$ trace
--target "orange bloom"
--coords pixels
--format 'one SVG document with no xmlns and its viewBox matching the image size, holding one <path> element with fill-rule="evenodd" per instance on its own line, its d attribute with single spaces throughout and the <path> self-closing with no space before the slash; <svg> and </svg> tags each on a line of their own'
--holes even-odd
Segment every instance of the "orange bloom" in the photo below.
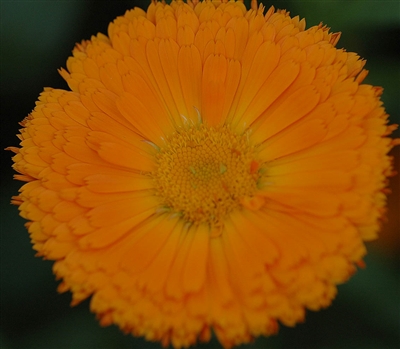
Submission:
<svg viewBox="0 0 400 349">
<path fill-rule="evenodd" d="M 250 341 L 254 336 L 275 334 L 280 323 L 290 327 L 303 320 L 306 309 L 316 310 L 329 305 L 336 294 L 336 285 L 350 278 L 366 253 L 363 241 L 376 238 L 384 208 L 386 179 L 392 172 L 388 151 L 398 142 L 387 137 L 395 127 L 387 125 L 387 116 L 380 100 L 382 88 L 361 84 L 367 73 L 363 68 L 365 62 L 354 53 L 334 48 L 340 36 L 321 25 L 305 29 L 305 22 L 283 10 L 265 9 L 254 1 L 249 11 L 241 1 L 187 1 L 170 3 L 152 2 L 146 12 L 135 7 L 109 25 L 108 36 L 100 34 L 76 46 L 67 62 L 67 70 L 59 70 L 72 91 L 47 88 L 41 94 L 34 110 L 22 123 L 20 148 L 13 148 L 16 178 L 26 182 L 14 199 L 27 223 L 34 249 L 45 259 L 54 260 L 54 272 L 60 280 L 59 292 L 71 290 L 74 305 L 91 296 L 91 308 L 103 325 L 117 324 L 124 331 L 179 348 L 210 339 L 212 330 L 225 348 Z"/>
</svg>

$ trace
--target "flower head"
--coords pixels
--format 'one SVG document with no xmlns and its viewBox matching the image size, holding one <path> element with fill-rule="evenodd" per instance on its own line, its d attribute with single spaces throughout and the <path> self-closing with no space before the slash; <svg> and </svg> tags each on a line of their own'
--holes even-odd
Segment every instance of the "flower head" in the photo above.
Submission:
<svg viewBox="0 0 400 349">
<path fill-rule="evenodd" d="M 16 178 L 27 182 L 14 199 L 27 223 L 34 248 L 42 258 L 54 260 L 54 272 L 61 281 L 59 291 L 72 291 L 74 305 L 91 296 L 91 310 L 96 313 L 102 325 L 116 324 L 124 331 L 179 348 L 210 339 L 212 330 L 225 348 L 249 341 L 255 336 L 275 334 L 279 322 L 290 327 L 303 320 L 306 309 L 316 310 L 329 305 L 336 294 L 336 286 L 349 278 L 366 253 L 363 241 L 375 239 L 384 210 L 386 178 L 392 174 L 391 160 L 387 153 L 397 142 L 387 137 L 395 127 L 387 125 L 387 116 L 380 100 L 382 88 L 361 84 L 365 76 L 364 63 L 357 55 L 334 47 L 340 37 L 321 25 L 305 29 L 305 22 L 283 10 L 265 9 L 254 1 L 249 11 L 241 1 L 191 1 L 153 2 L 146 12 L 135 7 L 109 25 L 108 36 L 100 34 L 77 45 L 61 74 L 72 91 L 45 88 L 32 112 L 22 123 L 20 148 L 13 148 Z"/>
</svg>

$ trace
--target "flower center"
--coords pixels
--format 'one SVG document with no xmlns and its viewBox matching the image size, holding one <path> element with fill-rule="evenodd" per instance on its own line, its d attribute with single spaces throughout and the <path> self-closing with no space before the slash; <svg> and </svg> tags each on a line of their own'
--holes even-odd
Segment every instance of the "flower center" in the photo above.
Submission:
<svg viewBox="0 0 400 349">
<path fill-rule="evenodd" d="M 194 224 L 207 223 L 213 227 L 220 225 L 224 217 L 235 209 L 240 207 L 243 200 L 252 196 L 257 189 L 257 182 L 259 178 L 258 164 L 255 147 L 249 144 L 247 135 L 236 135 L 226 127 L 211 128 L 202 125 L 179 131 L 171 136 L 157 155 L 157 169 L 153 174 L 156 189 L 165 210 L 181 215 L 188 222 Z"/>
</svg>

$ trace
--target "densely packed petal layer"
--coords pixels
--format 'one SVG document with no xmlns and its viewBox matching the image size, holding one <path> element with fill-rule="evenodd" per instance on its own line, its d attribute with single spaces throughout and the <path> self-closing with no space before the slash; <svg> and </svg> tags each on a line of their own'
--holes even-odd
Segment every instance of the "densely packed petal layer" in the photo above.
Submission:
<svg viewBox="0 0 400 349">
<path fill-rule="evenodd" d="M 67 63 L 67 70 L 59 70 L 72 91 L 44 89 L 34 110 L 22 123 L 20 148 L 13 148 L 16 178 L 27 182 L 14 199 L 27 223 L 33 245 L 39 256 L 55 261 L 54 272 L 61 281 L 59 291 L 72 291 L 74 305 L 92 295 L 91 308 L 103 325 L 116 324 L 127 332 L 179 348 L 210 339 L 213 331 L 225 348 L 250 341 L 254 336 L 275 334 L 279 322 L 290 327 L 303 320 L 306 309 L 316 310 L 329 305 L 336 294 L 336 286 L 349 278 L 366 253 L 363 241 L 375 238 L 385 206 L 386 179 L 391 173 L 391 160 L 387 153 L 396 142 L 387 137 L 395 127 L 387 125 L 387 116 L 380 100 L 381 88 L 361 84 L 365 76 L 364 63 L 357 55 L 334 47 L 340 37 L 321 25 L 305 30 L 305 22 L 283 10 L 265 9 L 253 2 L 250 11 L 239 1 L 192 1 L 167 4 L 153 1 L 147 11 L 135 8 L 109 25 L 108 36 L 100 34 L 77 45 Z"/>
</svg>

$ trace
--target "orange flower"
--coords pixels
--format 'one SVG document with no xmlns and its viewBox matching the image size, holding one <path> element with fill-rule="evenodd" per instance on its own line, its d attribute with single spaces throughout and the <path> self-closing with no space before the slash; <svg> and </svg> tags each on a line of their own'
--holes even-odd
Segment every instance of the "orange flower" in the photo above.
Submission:
<svg viewBox="0 0 400 349">
<path fill-rule="evenodd" d="M 305 309 L 316 310 L 329 305 L 336 294 L 336 285 L 347 280 L 366 253 L 363 241 L 376 238 L 385 205 L 386 177 L 392 174 L 388 152 L 397 142 L 387 137 L 395 127 L 387 125 L 387 116 L 380 100 L 382 88 L 361 84 L 367 73 L 363 68 L 365 62 L 356 55 L 334 47 L 340 37 L 321 25 L 305 30 L 305 21 L 273 8 L 266 11 L 254 1 L 249 11 L 240 1 L 187 1 L 170 3 L 152 2 L 147 11 L 135 8 L 109 25 L 108 36 L 100 34 L 76 46 L 61 74 L 72 91 L 47 88 L 41 95 L 33 112 L 22 123 L 20 148 L 13 148 L 16 178 L 27 182 L 14 199 L 27 223 L 34 248 L 42 258 L 54 260 L 54 272 L 60 280 L 59 292 L 71 290 L 74 305 L 91 296 L 91 310 L 96 313 L 102 325 L 116 324 L 126 332 L 178 348 L 209 340 L 212 330 L 225 348 L 249 341 L 255 336 L 275 334 L 280 323 L 291 327 L 304 319 Z"/>
</svg>

